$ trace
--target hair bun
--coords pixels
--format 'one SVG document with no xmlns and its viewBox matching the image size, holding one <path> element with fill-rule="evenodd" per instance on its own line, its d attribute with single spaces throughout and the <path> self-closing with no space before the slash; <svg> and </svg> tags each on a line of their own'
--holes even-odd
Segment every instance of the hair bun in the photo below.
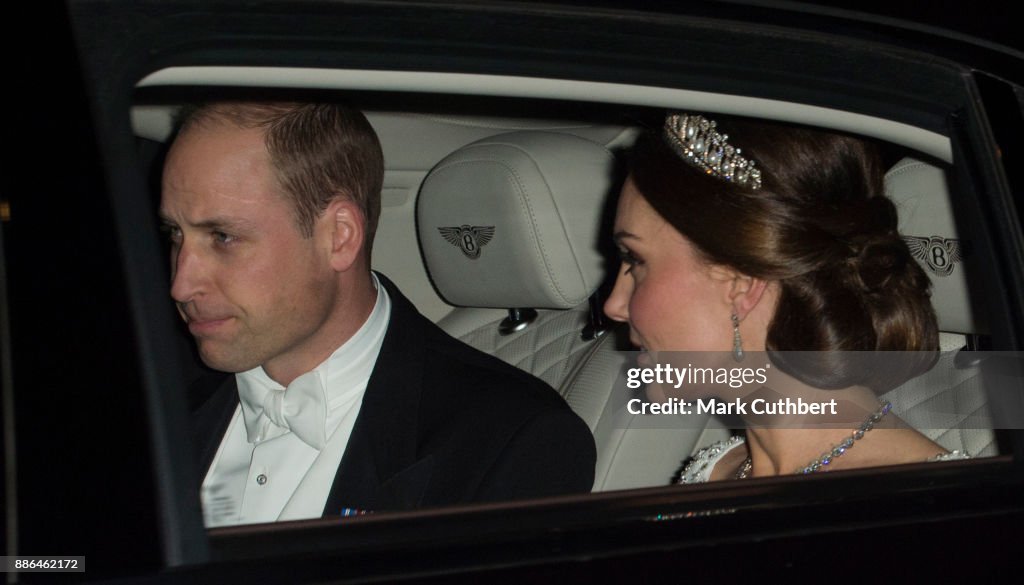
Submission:
<svg viewBox="0 0 1024 585">
<path fill-rule="evenodd" d="M 855 257 L 856 273 L 865 292 L 870 293 L 875 293 L 887 290 L 892 293 L 892 287 L 899 284 L 907 275 L 907 264 L 912 261 L 905 243 L 895 232 L 873 236 L 861 244 L 859 252 Z"/>
</svg>

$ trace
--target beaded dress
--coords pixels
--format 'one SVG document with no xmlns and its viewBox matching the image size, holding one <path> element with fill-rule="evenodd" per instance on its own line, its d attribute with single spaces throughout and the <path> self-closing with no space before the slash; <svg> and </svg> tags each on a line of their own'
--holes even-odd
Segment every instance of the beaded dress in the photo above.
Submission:
<svg viewBox="0 0 1024 585">
<path fill-rule="evenodd" d="M 701 449 L 692 457 L 678 476 L 674 479 L 673 483 L 680 484 L 688 484 L 708 482 L 715 465 L 725 457 L 729 452 L 745 443 L 744 437 L 733 436 L 725 441 L 720 441 Z M 928 462 L 951 461 L 956 460 L 969 459 L 971 455 L 957 450 L 947 453 L 943 453 L 927 459 Z"/>
</svg>

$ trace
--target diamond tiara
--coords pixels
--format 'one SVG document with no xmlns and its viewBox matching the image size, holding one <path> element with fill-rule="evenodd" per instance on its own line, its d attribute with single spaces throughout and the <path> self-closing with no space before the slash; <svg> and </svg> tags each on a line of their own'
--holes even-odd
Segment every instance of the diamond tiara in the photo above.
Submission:
<svg viewBox="0 0 1024 585">
<path fill-rule="evenodd" d="M 757 191 L 761 186 L 761 171 L 755 167 L 755 162 L 741 155 L 741 149 L 735 148 L 728 144 L 728 135 L 719 133 L 716 129 L 716 122 L 699 115 L 673 114 L 666 118 L 664 129 L 665 137 L 670 145 L 685 161 L 709 174 Z"/>
</svg>

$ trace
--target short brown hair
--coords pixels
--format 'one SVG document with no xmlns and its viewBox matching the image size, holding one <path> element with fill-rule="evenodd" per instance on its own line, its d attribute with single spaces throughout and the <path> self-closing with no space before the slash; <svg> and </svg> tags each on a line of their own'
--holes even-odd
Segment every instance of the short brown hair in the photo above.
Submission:
<svg viewBox="0 0 1024 585">
<path fill-rule="evenodd" d="M 184 108 L 178 118 L 179 135 L 194 126 L 214 121 L 227 122 L 241 128 L 260 128 L 265 130 L 265 141 L 281 187 L 291 196 L 297 225 L 304 237 L 311 237 L 314 223 L 330 202 L 339 195 L 347 196 L 357 203 L 365 217 L 366 237 L 364 244 L 368 258 L 379 219 L 384 167 L 382 150 L 378 137 L 364 115 L 352 107 L 334 103 L 246 102 L 213 102 Z"/>
<path fill-rule="evenodd" d="M 931 366 L 938 350 L 938 325 L 930 300 L 930 282 L 897 231 L 897 209 L 884 192 L 884 169 L 875 143 L 843 134 L 751 120 L 715 116 L 720 131 L 762 170 L 762 187 L 755 190 L 709 175 L 685 162 L 667 143 L 660 128 L 643 136 L 634 150 L 630 173 L 640 193 L 661 216 L 692 242 L 707 262 L 731 267 L 747 275 L 779 282 L 780 294 L 775 315 L 769 326 L 766 345 L 769 352 L 794 351 L 835 352 L 868 351 L 926 352 L 902 374 L 853 372 L 837 361 L 818 377 L 798 376 L 820 388 L 837 388 L 861 383 L 882 392 Z"/>
</svg>

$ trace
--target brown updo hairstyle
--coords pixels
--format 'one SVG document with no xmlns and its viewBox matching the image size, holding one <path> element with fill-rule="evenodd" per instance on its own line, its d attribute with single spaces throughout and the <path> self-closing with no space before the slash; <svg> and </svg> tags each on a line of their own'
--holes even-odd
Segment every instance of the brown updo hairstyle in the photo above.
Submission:
<svg viewBox="0 0 1024 585">
<path fill-rule="evenodd" d="M 666 142 L 661 127 L 640 137 L 631 160 L 631 179 L 647 202 L 696 247 L 708 263 L 731 267 L 744 274 L 780 283 L 778 306 L 767 331 L 767 345 L 773 364 L 817 388 L 840 388 L 861 384 L 881 393 L 930 368 L 937 357 L 938 333 L 936 317 L 930 302 L 930 283 L 897 231 L 897 210 L 884 193 L 884 172 L 877 146 L 865 140 L 835 133 L 749 120 L 714 116 L 720 132 L 762 171 L 762 187 L 756 191 L 708 174 L 684 161 Z M 845 352 L 901 351 L 918 353 L 875 368 L 865 354 L 816 354 L 812 361 L 782 351 Z"/>
</svg>

